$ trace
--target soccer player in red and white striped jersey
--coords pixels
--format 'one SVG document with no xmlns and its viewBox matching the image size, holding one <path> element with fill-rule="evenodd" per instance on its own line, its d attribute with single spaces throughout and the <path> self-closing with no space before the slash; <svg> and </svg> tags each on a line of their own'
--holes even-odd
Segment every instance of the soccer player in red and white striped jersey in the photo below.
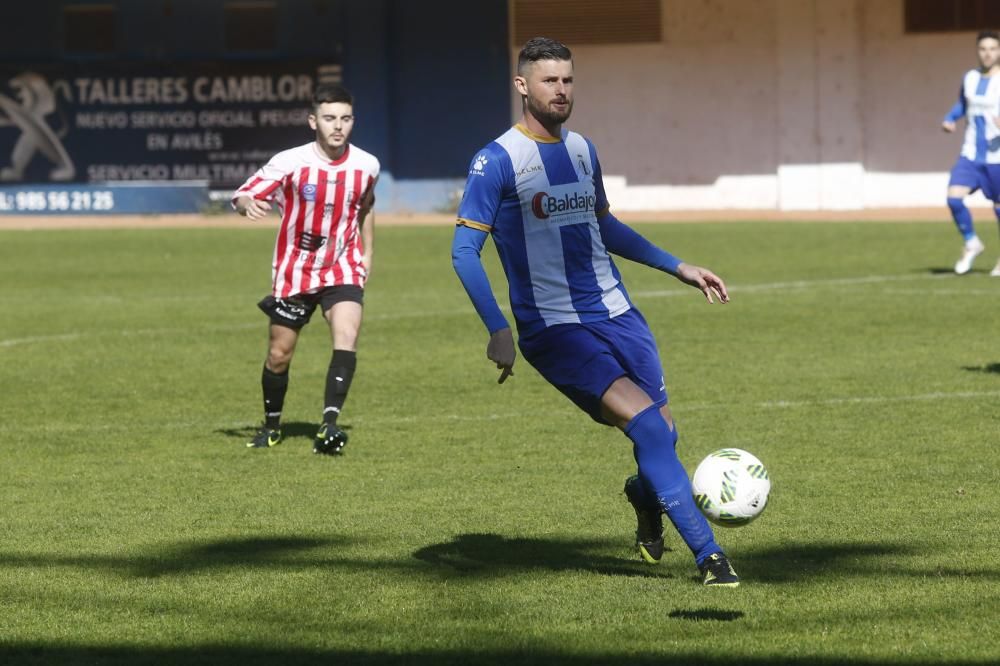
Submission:
<svg viewBox="0 0 1000 666">
<path fill-rule="evenodd" d="M 257 305 L 270 317 L 269 349 L 262 373 L 265 423 L 246 446 L 258 448 L 273 446 L 281 441 L 280 419 L 288 383 L 288 372 L 300 331 L 319 305 L 330 327 L 334 351 L 327 375 L 323 422 L 314 441 L 314 453 L 340 454 L 348 436 L 336 425 L 356 367 L 356 344 L 362 319 L 363 289 L 372 269 L 374 188 L 381 168 L 376 157 L 348 142 L 354 125 L 353 98 L 347 90 L 334 84 L 317 86 L 308 120 L 316 141 L 278 153 L 234 193 L 233 204 L 238 212 L 252 220 L 262 219 L 275 204 L 281 217 L 272 263 L 273 291 Z"/>
</svg>

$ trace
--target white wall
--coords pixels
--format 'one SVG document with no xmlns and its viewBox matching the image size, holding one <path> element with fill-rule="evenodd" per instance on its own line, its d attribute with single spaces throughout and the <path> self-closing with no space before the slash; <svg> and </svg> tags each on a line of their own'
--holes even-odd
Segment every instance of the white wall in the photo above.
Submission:
<svg viewBox="0 0 1000 666">
<path fill-rule="evenodd" d="M 569 126 L 590 136 L 598 146 L 612 205 L 618 210 L 748 208 L 794 210 L 825 210 L 944 205 L 947 174 L 958 153 L 960 136 L 941 133 L 940 120 L 954 102 L 963 73 L 975 64 L 975 33 L 904 34 L 901 0 L 663 0 L 663 44 L 575 47 L 576 106 Z M 519 99 L 513 105 L 519 117 Z"/>
</svg>

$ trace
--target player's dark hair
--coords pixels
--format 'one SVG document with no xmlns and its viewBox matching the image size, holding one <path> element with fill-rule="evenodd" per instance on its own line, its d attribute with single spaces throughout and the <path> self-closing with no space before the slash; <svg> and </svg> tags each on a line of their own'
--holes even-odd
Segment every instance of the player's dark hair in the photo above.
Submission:
<svg viewBox="0 0 1000 666">
<path fill-rule="evenodd" d="M 983 39 L 992 39 L 1000 41 L 1000 35 L 997 31 L 991 30 L 982 30 L 978 35 L 976 41 L 977 46 Z"/>
<path fill-rule="evenodd" d="M 551 60 L 572 61 L 572 53 L 566 45 L 556 40 L 543 37 L 537 37 L 529 40 L 525 43 L 519 54 L 518 59 L 517 71 L 519 76 L 523 76 L 527 66 L 541 60 Z"/>
<path fill-rule="evenodd" d="M 346 103 L 353 107 L 354 103 L 353 95 L 344 87 L 336 84 L 323 83 L 317 86 L 314 91 L 312 100 L 314 110 L 324 103 Z"/>
</svg>

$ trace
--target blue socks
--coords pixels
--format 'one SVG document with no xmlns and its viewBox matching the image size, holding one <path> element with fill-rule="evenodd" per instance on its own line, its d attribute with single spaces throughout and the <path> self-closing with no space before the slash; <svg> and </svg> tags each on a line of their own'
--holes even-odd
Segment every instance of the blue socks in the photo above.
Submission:
<svg viewBox="0 0 1000 666">
<path fill-rule="evenodd" d="M 708 522 L 695 505 L 687 473 L 677 456 L 675 449 L 677 438 L 676 430 L 670 429 L 656 405 L 652 405 L 632 418 L 624 429 L 624 433 L 634 444 L 633 451 L 638 467 L 639 477 L 646 489 L 666 511 L 668 517 L 694 555 L 698 565 L 709 555 L 723 551 L 716 542 Z"/>
<path fill-rule="evenodd" d="M 965 241 L 969 241 L 977 237 L 973 224 L 972 217 L 962 198 L 948 197 L 947 202 L 952 214 L 955 224 Z"/>
</svg>

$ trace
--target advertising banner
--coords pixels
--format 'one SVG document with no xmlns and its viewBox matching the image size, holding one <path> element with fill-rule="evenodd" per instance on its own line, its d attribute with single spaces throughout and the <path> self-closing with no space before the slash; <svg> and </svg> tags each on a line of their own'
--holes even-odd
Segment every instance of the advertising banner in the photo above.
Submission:
<svg viewBox="0 0 1000 666">
<path fill-rule="evenodd" d="M 340 81 L 340 65 L 315 61 L 266 62 L 89 63 L 28 66 L 0 64 L 0 185 L 181 181 L 205 181 L 210 188 L 226 189 L 240 184 L 274 153 L 311 140 L 306 118 L 315 84 Z"/>
</svg>

